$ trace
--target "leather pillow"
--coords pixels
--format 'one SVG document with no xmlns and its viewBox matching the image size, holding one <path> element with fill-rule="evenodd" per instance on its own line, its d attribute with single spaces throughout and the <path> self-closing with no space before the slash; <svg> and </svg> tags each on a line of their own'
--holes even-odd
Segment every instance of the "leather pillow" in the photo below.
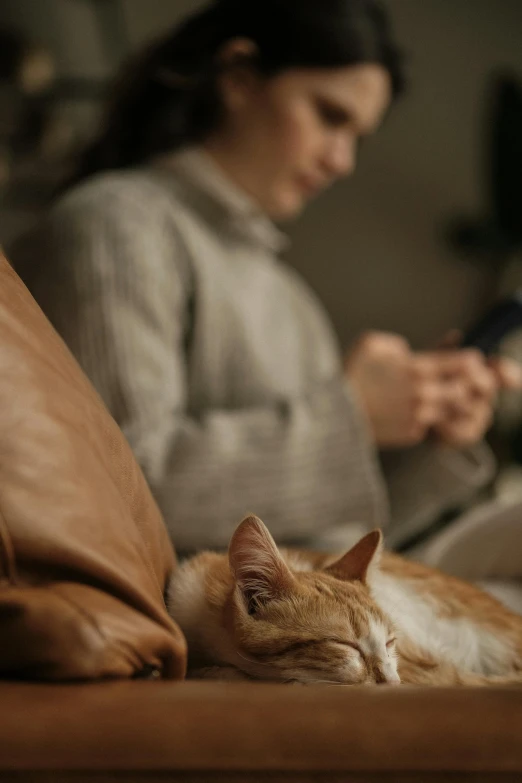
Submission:
<svg viewBox="0 0 522 783">
<path fill-rule="evenodd" d="M 158 676 L 181 679 L 185 672 L 186 646 L 183 635 L 165 611 L 164 596 L 167 582 L 176 560 L 159 511 L 128 445 L 86 377 L 6 260 L 0 256 L 0 674 L 41 679 L 91 679 L 105 677 Z"/>
</svg>

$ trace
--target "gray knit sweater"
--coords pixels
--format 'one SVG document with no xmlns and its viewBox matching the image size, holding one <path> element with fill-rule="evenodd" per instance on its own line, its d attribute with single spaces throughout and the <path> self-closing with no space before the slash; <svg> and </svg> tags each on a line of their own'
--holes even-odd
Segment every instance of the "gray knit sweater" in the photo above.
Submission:
<svg viewBox="0 0 522 783">
<path fill-rule="evenodd" d="M 12 249 L 12 260 L 38 302 L 78 359 L 128 439 L 159 502 L 175 545 L 182 550 L 225 545 L 236 524 L 248 511 L 260 514 L 280 541 L 342 546 L 362 530 L 381 525 L 400 537 L 422 527 L 443 507 L 466 497 L 489 477 L 492 463 L 485 447 L 462 453 L 426 446 L 393 456 L 384 476 L 382 465 L 368 437 L 365 424 L 342 375 L 340 353 L 330 322 L 314 294 L 294 271 L 276 259 L 284 238 L 199 150 L 188 150 L 143 169 L 102 174 L 73 190 L 60 200 L 41 224 Z"/>
</svg>

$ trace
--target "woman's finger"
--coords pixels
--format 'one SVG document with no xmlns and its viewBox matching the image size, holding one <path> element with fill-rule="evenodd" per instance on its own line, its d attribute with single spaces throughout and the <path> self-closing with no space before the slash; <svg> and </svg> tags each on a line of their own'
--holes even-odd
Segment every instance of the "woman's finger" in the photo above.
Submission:
<svg viewBox="0 0 522 783">
<path fill-rule="evenodd" d="M 493 357 L 488 360 L 488 365 L 494 374 L 498 387 L 501 388 L 515 390 L 522 390 L 522 367 L 518 362 L 506 357 Z"/>
</svg>

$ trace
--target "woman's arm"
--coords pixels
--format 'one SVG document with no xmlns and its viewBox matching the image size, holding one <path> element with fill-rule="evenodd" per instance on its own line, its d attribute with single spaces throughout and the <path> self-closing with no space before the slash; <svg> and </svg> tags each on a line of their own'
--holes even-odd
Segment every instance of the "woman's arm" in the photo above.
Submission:
<svg viewBox="0 0 522 783">
<path fill-rule="evenodd" d="M 411 449 L 389 451 L 382 455 L 382 463 L 390 500 L 391 520 L 386 539 L 389 546 L 394 547 L 413 539 L 420 534 L 446 510 L 459 508 L 469 502 L 478 491 L 493 477 L 495 470 L 495 461 L 492 453 L 485 442 L 466 448 L 458 449 L 429 440 Z"/>
</svg>

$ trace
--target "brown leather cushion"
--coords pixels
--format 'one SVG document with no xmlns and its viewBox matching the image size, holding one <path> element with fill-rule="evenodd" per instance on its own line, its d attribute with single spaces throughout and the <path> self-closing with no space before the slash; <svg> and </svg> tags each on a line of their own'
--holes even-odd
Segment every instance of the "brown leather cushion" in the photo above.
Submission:
<svg viewBox="0 0 522 783">
<path fill-rule="evenodd" d="M 48 679 L 71 678 L 126 677 L 155 669 L 170 678 L 183 677 L 187 650 L 182 634 L 166 613 L 163 597 L 167 581 L 176 561 L 160 514 L 138 466 L 122 434 L 72 356 L 5 259 L 0 257 L 0 673 Z"/>
</svg>

